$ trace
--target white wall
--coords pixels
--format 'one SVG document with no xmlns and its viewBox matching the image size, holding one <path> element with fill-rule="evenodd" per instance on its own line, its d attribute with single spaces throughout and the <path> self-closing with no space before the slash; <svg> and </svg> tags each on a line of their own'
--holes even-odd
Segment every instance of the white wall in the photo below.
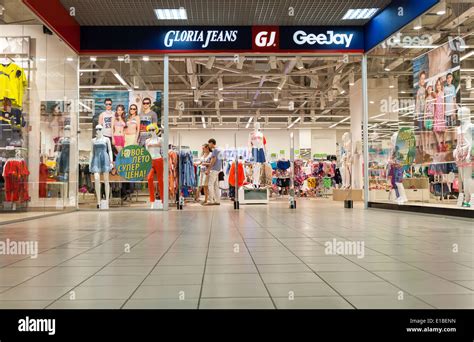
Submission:
<svg viewBox="0 0 474 342">
<path fill-rule="evenodd" d="M 32 38 L 30 70 L 26 70 L 30 80 L 29 89 L 25 94 L 23 111 L 26 115 L 28 127 L 28 167 L 30 171 L 29 182 L 29 190 L 31 198 L 30 207 L 40 207 L 49 205 L 45 200 L 38 198 L 38 190 L 40 153 L 49 151 L 52 145 L 52 133 L 44 128 L 42 134 L 44 138 L 40 139 L 40 105 L 42 101 L 73 101 L 71 116 L 71 121 L 73 136 L 71 143 L 70 163 L 71 167 L 70 177 L 69 196 L 64 204 L 68 206 L 75 206 L 77 189 L 77 175 L 76 170 L 78 162 L 76 152 L 77 138 L 74 134 L 77 130 L 77 117 L 76 106 L 78 98 L 78 81 L 77 76 L 78 61 L 74 53 L 60 40 L 55 35 L 44 35 L 42 25 L 0 25 L 1 36 L 27 36 Z M 74 61 L 66 61 L 67 57 L 72 57 Z M 25 68 L 29 65 L 25 62 L 21 67 Z M 46 151 L 41 151 L 42 146 Z"/>
<path fill-rule="evenodd" d="M 312 155 L 317 154 L 321 154 L 336 155 L 337 130 L 333 129 L 327 130 L 312 130 L 311 133 L 312 138 L 311 141 L 311 145 Z"/>
<path fill-rule="evenodd" d="M 207 143 L 208 139 L 212 138 L 216 139 L 218 146 L 222 148 L 231 148 L 235 147 L 235 142 L 234 133 L 237 132 L 237 148 L 248 148 L 248 139 L 250 130 L 241 130 L 237 131 L 231 130 L 218 130 L 206 129 L 202 129 L 190 130 L 171 130 L 169 136 L 169 142 L 174 145 L 178 145 L 178 134 L 181 138 L 180 145 L 185 146 L 189 146 L 193 150 L 197 150 L 200 154 L 202 144 Z M 299 149 L 299 137 L 298 130 L 269 130 L 261 129 L 267 141 L 267 151 L 270 157 L 271 153 L 276 153 L 278 157 L 280 150 L 284 150 L 286 159 L 290 157 L 290 133 L 291 131 L 295 132 L 294 136 L 295 142 L 295 149 Z"/>
</svg>

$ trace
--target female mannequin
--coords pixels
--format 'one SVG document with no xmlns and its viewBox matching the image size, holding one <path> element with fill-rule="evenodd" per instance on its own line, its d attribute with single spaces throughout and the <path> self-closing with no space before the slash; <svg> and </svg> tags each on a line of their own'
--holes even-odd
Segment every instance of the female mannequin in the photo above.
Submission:
<svg viewBox="0 0 474 342">
<path fill-rule="evenodd" d="M 103 174 L 105 186 L 106 205 L 101 209 L 107 209 L 108 207 L 110 187 L 109 180 L 109 173 L 113 166 L 113 157 L 110 139 L 103 135 L 103 127 L 100 125 L 96 125 L 96 137 L 92 139 L 92 147 L 90 157 L 90 172 L 94 174 L 95 189 L 97 200 L 97 208 L 100 208 L 101 193 L 100 174 Z"/>
<path fill-rule="evenodd" d="M 132 104 L 129 109 L 129 116 L 125 130 L 125 146 L 133 145 L 137 145 L 138 144 L 138 140 L 140 120 L 138 113 L 138 109 L 136 105 Z"/>
<path fill-rule="evenodd" d="M 387 173 L 391 180 L 391 184 L 396 196 L 395 200 L 393 200 L 399 204 L 402 204 L 408 201 L 403 184 L 403 168 L 401 164 L 399 152 L 396 143 L 398 135 L 398 132 L 395 132 L 391 138 L 391 153 L 390 158 L 388 164 L 389 168 L 389 172 Z"/>
<path fill-rule="evenodd" d="M 461 125 L 456 129 L 457 137 L 457 146 L 453 153 L 453 155 L 457 163 L 459 171 L 459 176 L 462 182 L 462 188 L 463 192 L 460 191 L 457 204 L 459 206 L 474 206 L 474 183 L 472 177 L 472 157 L 471 153 L 473 138 L 474 126 L 471 122 L 470 115 L 470 109 L 467 107 L 461 107 L 458 111 L 458 117 L 461 123 Z"/>
<path fill-rule="evenodd" d="M 351 183 L 352 161 L 352 145 L 350 133 L 347 132 L 342 135 L 343 144 L 342 161 L 341 159 L 343 172 L 342 174 L 343 180 L 343 184 L 342 188 L 347 189 L 351 188 Z"/>
<path fill-rule="evenodd" d="M 266 163 L 266 154 L 265 150 L 266 140 L 263 134 L 260 130 L 260 123 L 256 122 L 254 124 L 254 131 L 250 133 L 249 138 L 249 149 L 255 163 L 253 166 L 253 183 L 255 187 L 260 187 L 260 171 L 262 163 Z"/>
<path fill-rule="evenodd" d="M 152 158 L 152 167 L 148 175 L 148 185 L 150 197 L 150 203 L 152 209 L 161 207 L 162 205 L 164 193 L 163 178 L 163 169 L 162 146 L 162 140 L 157 134 L 159 131 L 158 125 L 153 123 L 147 126 L 147 130 L 152 136 L 145 141 L 145 146 Z M 158 187 L 161 201 L 157 201 L 155 197 L 154 184 L 154 176 L 156 172 L 158 183 Z"/>
</svg>

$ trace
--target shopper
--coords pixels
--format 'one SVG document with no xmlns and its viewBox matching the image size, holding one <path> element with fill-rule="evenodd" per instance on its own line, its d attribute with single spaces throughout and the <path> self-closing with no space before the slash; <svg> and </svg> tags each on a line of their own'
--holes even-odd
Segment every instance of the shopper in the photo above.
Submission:
<svg viewBox="0 0 474 342">
<path fill-rule="evenodd" d="M 116 148 L 119 154 L 121 150 L 125 145 L 125 129 L 126 125 L 125 116 L 125 109 L 124 105 L 119 104 L 121 105 L 117 105 L 116 110 L 114 121 L 113 132 L 113 144 Z"/>
<path fill-rule="evenodd" d="M 151 138 L 151 134 L 147 131 L 147 127 L 151 124 L 158 124 L 158 118 L 157 113 L 151 110 L 151 106 L 152 102 L 150 98 L 147 97 L 142 100 L 142 111 L 139 115 L 140 119 L 140 129 L 139 142 L 138 140 L 140 146 L 144 146 L 147 139 Z"/>
<path fill-rule="evenodd" d="M 216 140 L 212 138 L 208 142 L 209 146 L 212 151 L 210 164 L 206 172 L 209 176 L 208 182 L 209 192 L 209 202 L 205 205 L 220 205 L 220 195 L 219 182 L 218 175 L 222 168 L 223 160 L 222 156 L 222 152 L 216 145 Z"/>
<path fill-rule="evenodd" d="M 139 129 L 140 119 L 138 115 L 138 109 L 136 105 L 132 104 L 129 109 L 129 115 L 125 129 L 125 146 L 134 145 L 138 144 Z"/>
<path fill-rule="evenodd" d="M 202 154 L 199 161 L 195 165 L 200 167 L 200 175 L 198 181 L 198 186 L 196 190 L 195 200 L 198 201 L 200 196 L 201 190 L 203 191 L 205 196 L 204 200 L 201 204 L 206 204 L 208 200 L 208 186 L 209 176 L 206 172 L 209 165 L 210 165 L 211 155 L 211 151 L 208 143 L 202 146 Z"/>
</svg>

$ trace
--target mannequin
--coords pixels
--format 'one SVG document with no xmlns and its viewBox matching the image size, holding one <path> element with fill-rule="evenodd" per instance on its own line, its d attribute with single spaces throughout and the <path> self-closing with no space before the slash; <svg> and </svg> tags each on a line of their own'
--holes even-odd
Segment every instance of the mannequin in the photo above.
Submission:
<svg viewBox="0 0 474 342">
<path fill-rule="evenodd" d="M 260 172 L 262 164 L 266 162 L 266 152 L 265 150 L 266 140 L 263 134 L 260 130 L 260 123 L 256 122 L 254 124 L 254 131 L 249 134 L 249 149 L 255 163 L 253 166 L 253 181 L 254 187 L 258 188 L 260 185 Z"/>
<path fill-rule="evenodd" d="M 148 184 L 150 199 L 151 208 L 154 209 L 162 208 L 163 197 L 164 193 L 163 175 L 163 171 L 164 165 L 163 166 L 162 147 L 162 139 L 158 135 L 159 129 L 156 123 L 152 123 L 145 128 L 150 136 L 145 142 L 145 146 L 152 158 L 152 167 L 148 175 Z M 156 200 L 155 195 L 154 180 L 154 176 L 156 172 L 158 183 L 158 187 L 161 200 Z"/>
<path fill-rule="evenodd" d="M 397 138 L 398 136 L 398 132 L 395 132 L 391 138 L 391 153 L 390 158 L 388 163 L 389 171 L 387 174 L 391 177 L 391 183 L 393 188 L 393 192 L 391 192 L 391 197 L 395 192 L 395 197 L 394 201 L 399 204 L 402 204 L 408 201 L 405 190 L 403 184 L 403 168 L 400 162 L 398 149 L 396 145 Z"/>
<path fill-rule="evenodd" d="M 360 141 L 356 141 L 354 145 L 354 148 L 352 156 L 352 171 L 351 175 L 352 175 L 351 180 L 353 189 L 362 189 L 362 162 L 361 158 L 362 152 L 362 142 Z"/>
<path fill-rule="evenodd" d="M 109 179 L 109 173 L 113 166 L 113 158 L 111 144 L 109 139 L 103 135 L 103 125 L 96 125 L 96 137 L 92 139 L 92 148 L 90 156 L 90 172 L 94 174 L 95 189 L 97 200 L 97 208 L 100 208 L 101 194 L 100 174 L 103 174 L 105 186 L 106 205 L 101 208 L 103 209 L 107 209 L 108 207 L 110 188 Z"/>
<path fill-rule="evenodd" d="M 63 176 L 69 172 L 69 166 L 70 146 L 71 128 L 69 124 L 64 127 L 64 137 L 60 139 L 59 143 L 60 145 L 60 151 L 58 155 L 57 161 L 58 169 L 57 167 L 58 174 Z"/>
<path fill-rule="evenodd" d="M 341 155 L 343 157 L 341 158 L 343 173 L 342 171 L 343 184 L 342 189 L 351 189 L 351 183 L 352 161 L 352 145 L 350 133 L 346 131 L 342 137 L 343 143 Z"/>
<path fill-rule="evenodd" d="M 462 192 L 460 191 L 457 204 L 459 206 L 471 207 L 474 206 L 474 183 L 472 177 L 472 157 L 471 153 L 473 138 L 474 126 L 471 122 L 470 115 L 470 109 L 467 107 L 461 107 L 458 111 L 458 115 L 461 125 L 456 129 L 457 137 L 457 145 L 453 153 L 453 155 L 457 163 L 459 171 L 459 176 L 462 182 Z"/>
</svg>

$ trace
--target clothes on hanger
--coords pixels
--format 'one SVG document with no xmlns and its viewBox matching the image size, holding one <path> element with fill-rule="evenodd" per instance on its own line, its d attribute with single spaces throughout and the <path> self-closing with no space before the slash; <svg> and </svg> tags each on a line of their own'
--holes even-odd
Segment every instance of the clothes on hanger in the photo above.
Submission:
<svg viewBox="0 0 474 342">
<path fill-rule="evenodd" d="M 28 169 L 27 165 L 24 159 L 18 158 L 12 158 L 7 160 L 7 161 L 3 168 L 3 176 L 5 180 L 5 184 L 6 202 L 24 202 L 29 201 L 30 198 L 28 192 L 28 176 L 30 173 Z"/>
<path fill-rule="evenodd" d="M 25 72 L 23 68 L 14 63 L 10 63 L 8 64 L 0 64 L 0 99 L 7 98 L 11 99 L 13 105 L 20 108 L 23 106 L 23 98 L 24 90 L 27 86 L 27 78 Z"/>
</svg>

